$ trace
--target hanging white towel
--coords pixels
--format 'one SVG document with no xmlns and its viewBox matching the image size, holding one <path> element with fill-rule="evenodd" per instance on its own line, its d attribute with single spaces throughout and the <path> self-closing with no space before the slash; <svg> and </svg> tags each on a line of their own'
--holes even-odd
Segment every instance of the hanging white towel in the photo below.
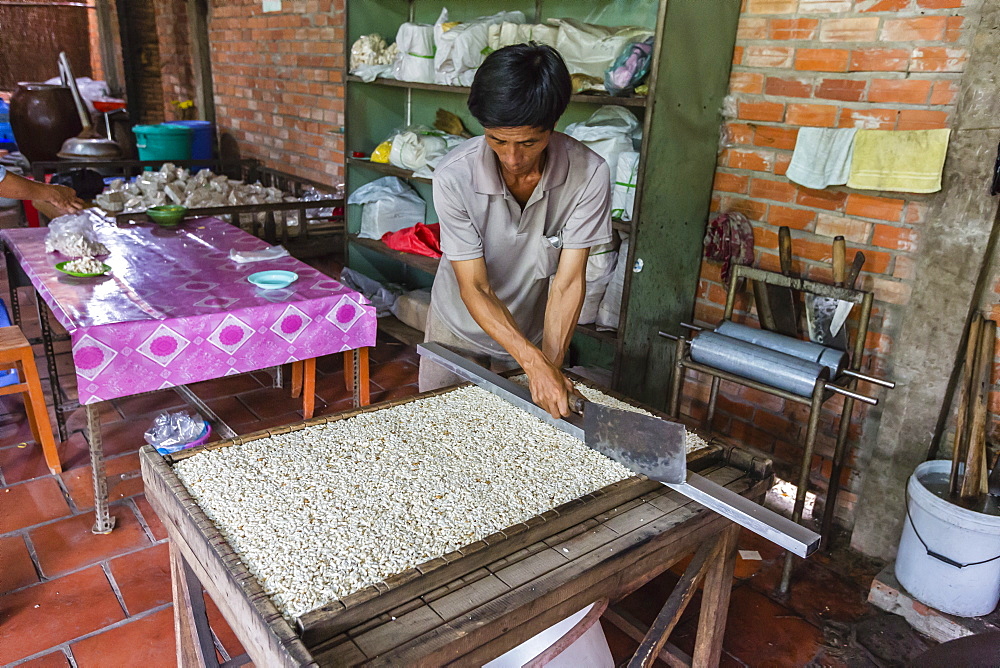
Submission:
<svg viewBox="0 0 1000 668">
<path fill-rule="evenodd" d="M 793 155 L 786 176 L 792 181 L 808 188 L 821 189 L 831 185 L 842 185 L 847 183 L 850 172 L 854 140 L 858 128 L 822 128 L 804 127 L 799 130 Z"/>
</svg>

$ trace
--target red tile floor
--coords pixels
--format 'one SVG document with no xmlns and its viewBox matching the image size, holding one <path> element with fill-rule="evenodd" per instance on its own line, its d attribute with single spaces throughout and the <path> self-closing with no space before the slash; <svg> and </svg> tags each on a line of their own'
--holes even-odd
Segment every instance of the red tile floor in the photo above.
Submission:
<svg viewBox="0 0 1000 668">
<path fill-rule="evenodd" d="M 107 403 L 102 416 L 112 510 L 118 526 L 109 536 L 91 534 L 93 500 L 82 409 L 70 416 L 71 437 L 58 447 L 65 471 L 59 476 L 49 474 L 37 445 L 32 440 L 19 397 L 0 397 L 0 665 L 105 667 L 142 665 L 146 668 L 174 665 L 174 636 L 166 534 L 143 495 L 137 453 L 143 433 L 157 413 L 183 404 L 172 390 Z M 778 549 L 747 532 L 740 548 L 760 551 L 761 560 L 739 560 L 724 644 L 723 666 L 896 666 L 924 645 L 893 621 L 864 625 L 883 618 L 863 602 L 869 584 L 878 567 L 844 551 L 818 556 L 798 568 L 790 596 L 783 601 L 774 595 L 782 559 Z M 240 434 L 300 420 L 299 402 L 273 386 L 266 372 L 195 384 L 195 392 Z M 371 356 L 372 402 L 416 393 L 417 359 L 414 349 L 382 335 Z M 317 414 L 327 414 L 350 407 L 340 356 L 330 356 L 318 361 Z M 668 572 L 629 598 L 623 605 L 633 616 L 648 623 L 655 616 L 676 576 Z M 220 660 L 242 653 L 233 633 L 209 601 L 210 617 Z M 625 661 L 638 644 L 606 622 L 604 626 L 617 661 Z M 673 642 L 690 653 L 692 647 L 697 599 L 673 635 Z M 65 341 L 58 365 L 64 386 L 72 389 L 72 371 Z M 884 638 L 887 634 L 910 638 L 906 650 L 886 642 L 862 644 L 865 637 Z M 27 336 L 37 336 L 37 324 L 26 318 L 24 325 Z M 45 376 L 45 361 L 37 347 L 39 371 Z M 21 290 L 22 301 L 31 299 L 29 291 Z M 0 282 L 0 295 L 6 296 L 6 285 Z M 29 302 L 22 312 L 34 313 Z"/>
</svg>

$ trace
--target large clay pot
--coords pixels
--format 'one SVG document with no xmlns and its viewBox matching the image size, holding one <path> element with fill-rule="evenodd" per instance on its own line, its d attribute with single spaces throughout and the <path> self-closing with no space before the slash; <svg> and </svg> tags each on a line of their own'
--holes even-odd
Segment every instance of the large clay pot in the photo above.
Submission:
<svg viewBox="0 0 1000 668">
<path fill-rule="evenodd" d="M 82 130 L 82 125 L 69 87 L 38 83 L 21 83 L 10 99 L 10 121 L 15 140 L 21 153 L 31 162 L 59 160 L 57 155 L 66 139 L 77 136 Z"/>
</svg>

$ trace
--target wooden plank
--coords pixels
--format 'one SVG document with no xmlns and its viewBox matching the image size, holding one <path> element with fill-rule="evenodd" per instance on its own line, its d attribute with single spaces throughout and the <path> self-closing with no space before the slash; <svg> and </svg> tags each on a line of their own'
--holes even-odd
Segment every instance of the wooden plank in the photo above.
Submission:
<svg viewBox="0 0 1000 668">
<path fill-rule="evenodd" d="M 402 640 L 409 640 L 417 637 L 425 632 L 441 625 L 443 621 L 430 606 L 423 606 L 400 617 L 393 619 L 359 636 L 352 636 L 353 641 L 369 658 L 373 658 L 394 647 Z"/>
<path fill-rule="evenodd" d="M 391 258 L 409 266 L 434 275 L 438 269 L 439 260 L 437 259 L 415 254 L 398 251 L 390 248 L 380 240 L 362 238 L 352 234 L 348 236 L 350 243 L 366 248 Z"/>
<path fill-rule="evenodd" d="M 627 668 L 647 668 L 653 664 L 684 610 L 698 589 L 698 584 L 704 576 L 711 559 L 718 555 L 719 541 L 705 541 L 699 548 L 644 637 L 629 663 Z"/>
<path fill-rule="evenodd" d="M 185 561 L 175 543 L 171 542 L 169 549 L 171 572 L 177 664 L 182 668 L 207 666 L 214 667 L 218 666 L 215 648 L 207 615 L 201 584 Z"/>
<path fill-rule="evenodd" d="M 301 637 L 309 648 L 321 647 L 327 639 L 339 634 L 386 609 L 394 607 L 485 566 L 505 556 L 577 524 L 605 510 L 626 504 L 627 500 L 659 485 L 643 478 L 636 477 L 610 485 L 595 493 L 592 499 L 576 507 L 573 511 L 544 520 L 540 517 L 531 518 L 526 522 L 531 528 L 508 537 L 503 534 L 496 534 L 498 542 L 486 550 L 473 551 L 469 555 L 450 563 L 443 559 L 436 559 L 416 567 L 424 577 L 411 579 L 390 590 L 383 592 L 372 592 L 361 600 L 349 596 L 342 601 L 346 609 L 322 606 L 298 617 L 298 627 Z"/>
<path fill-rule="evenodd" d="M 696 666 L 717 666 L 720 661 L 730 598 L 733 584 L 732 580 L 736 557 L 736 551 L 741 527 L 735 524 L 727 528 L 720 537 L 720 541 L 715 554 L 715 560 L 705 578 L 695 650 L 692 663 Z"/>
<path fill-rule="evenodd" d="M 568 559 L 555 548 L 549 548 L 536 553 L 516 563 L 494 572 L 495 577 L 502 581 L 511 589 L 518 587 L 544 574 L 564 565 Z"/>
<path fill-rule="evenodd" d="M 163 459 L 148 444 L 140 449 L 140 460 L 147 499 L 164 525 L 170 538 L 194 574 L 215 601 L 249 655 L 257 665 L 278 666 L 314 666 L 308 652 L 256 581 L 191 497 L 184 486 Z"/>
<path fill-rule="evenodd" d="M 626 611 L 610 605 L 605 611 L 603 618 L 637 642 L 641 642 L 645 636 L 648 628 Z M 692 657 L 667 641 L 660 651 L 657 658 L 673 668 L 690 668 L 692 661 Z"/>
<path fill-rule="evenodd" d="M 378 78 L 372 82 L 365 82 L 355 75 L 348 75 L 347 81 L 367 85 L 378 85 L 394 87 L 401 87 L 411 89 L 428 90 L 446 93 L 454 93 L 467 96 L 470 91 L 469 87 L 416 82 L 410 82 L 393 79 Z M 616 105 L 641 107 L 646 106 L 646 98 L 642 96 L 613 96 L 606 93 L 594 93 L 592 94 L 572 94 L 570 100 L 574 102 L 579 102 L 588 104 L 605 105 L 612 104 Z"/>
<path fill-rule="evenodd" d="M 198 113 L 199 119 L 215 123 L 216 115 L 214 100 L 214 88 L 212 74 L 210 46 L 207 22 L 209 9 L 207 0 L 187 0 L 189 35 L 191 46 L 191 61 L 193 65 L 192 71 L 194 80 L 196 106 Z"/>
<path fill-rule="evenodd" d="M 427 603 L 443 620 L 448 621 L 485 602 L 510 591 L 511 587 L 498 577 L 491 574 L 470 585 L 461 588 L 433 601 Z"/>
</svg>

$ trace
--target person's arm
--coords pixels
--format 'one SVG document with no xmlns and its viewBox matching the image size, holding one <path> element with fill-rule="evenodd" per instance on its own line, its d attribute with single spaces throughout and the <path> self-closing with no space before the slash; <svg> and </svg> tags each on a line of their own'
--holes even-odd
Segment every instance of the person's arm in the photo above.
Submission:
<svg viewBox="0 0 1000 668">
<path fill-rule="evenodd" d="M 589 248 L 563 249 L 560 254 L 558 266 L 550 288 L 544 323 L 542 350 L 548 360 L 556 367 L 561 367 L 578 321 L 586 293 L 586 273 Z"/>
<path fill-rule="evenodd" d="M 489 283 L 485 261 L 482 257 L 468 260 L 452 261 L 462 300 L 477 324 L 515 359 L 528 376 L 532 400 L 555 418 L 570 415 L 569 395 L 573 393 L 573 385 L 541 350 L 530 342 L 523 334 L 507 308 L 494 292 Z M 575 309 L 578 315 L 579 309 L 578 304 Z"/>
<path fill-rule="evenodd" d="M 80 211 L 86 206 L 85 202 L 77 197 L 74 190 L 66 186 L 47 184 L 26 179 L 15 174 L 7 172 L 0 182 L 0 196 L 20 200 L 37 200 L 49 203 L 66 213 Z"/>
</svg>

